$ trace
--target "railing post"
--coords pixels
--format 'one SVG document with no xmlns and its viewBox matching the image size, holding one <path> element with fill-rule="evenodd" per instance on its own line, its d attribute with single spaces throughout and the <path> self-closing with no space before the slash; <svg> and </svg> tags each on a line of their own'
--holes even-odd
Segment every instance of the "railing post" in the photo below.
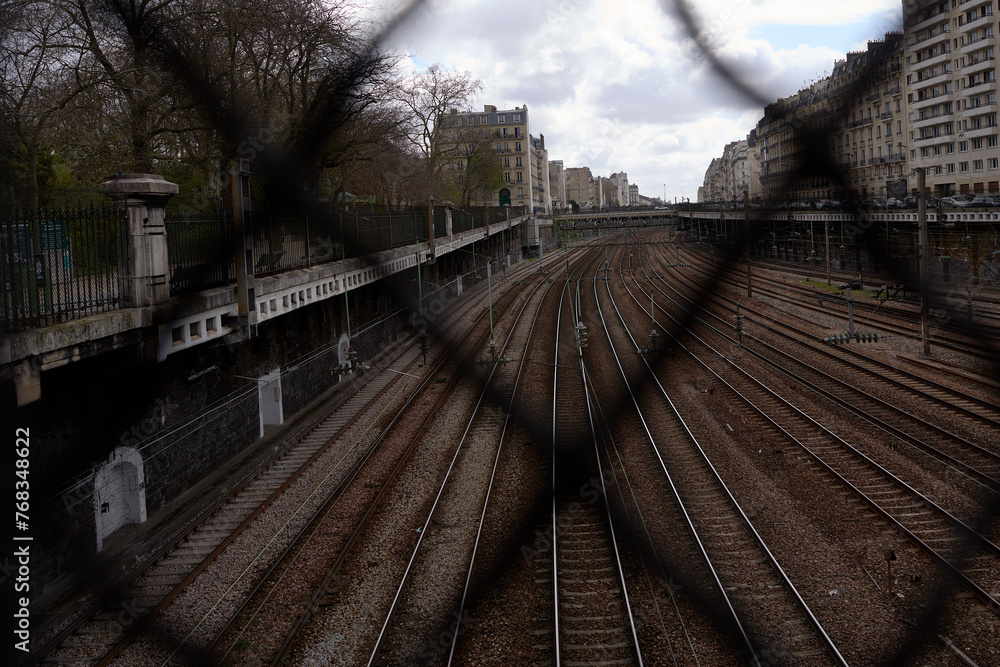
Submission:
<svg viewBox="0 0 1000 667">
<path fill-rule="evenodd" d="M 151 306 L 169 300 L 169 269 L 164 210 L 169 199 L 179 191 L 178 185 L 164 180 L 161 175 L 137 173 L 123 175 L 117 179 L 104 182 L 100 186 L 100 190 L 115 202 L 116 206 L 125 210 L 126 216 L 125 228 L 128 257 L 124 266 L 119 267 L 119 285 L 122 292 L 128 295 L 124 305 L 135 307 Z"/>
<path fill-rule="evenodd" d="M 253 242 L 253 224 L 250 191 L 250 172 L 249 161 L 245 158 L 234 158 L 230 163 L 231 176 L 235 265 L 236 269 L 238 314 L 236 324 L 241 336 L 249 337 L 256 322 L 255 283 L 255 262 Z"/>
</svg>

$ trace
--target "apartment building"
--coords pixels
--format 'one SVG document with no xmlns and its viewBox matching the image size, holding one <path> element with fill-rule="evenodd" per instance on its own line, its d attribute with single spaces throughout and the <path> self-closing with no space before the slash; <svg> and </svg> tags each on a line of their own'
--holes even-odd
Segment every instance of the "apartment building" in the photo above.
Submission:
<svg viewBox="0 0 1000 667">
<path fill-rule="evenodd" d="M 997 30 L 994 2 L 987 0 L 961 0 L 931 1 L 904 0 L 905 92 L 909 108 L 907 135 L 910 166 L 925 168 L 927 187 L 936 194 L 1000 192 L 1000 147 L 998 143 L 996 66 Z"/>
<path fill-rule="evenodd" d="M 629 193 L 628 206 L 632 207 L 639 206 L 639 190 L 637 184 L 629 184 Z"/>
<path fill-rule="evenodd" d="M 615 192 L 608 205 L 621 207 L 628 206 L 629 196 L 629 186 L 628 177 L 626 172 L 617 172 L 611 174 L 610 179 L 615 185 Z"/>
<path fill-rule="evenodd" d="M 462 173 L 468 171 L 470 157 L 486 145 L 494 150 L 503 173 L 504 183 L 500 188 L 489 187 L 489 191 L 477 189 L 469 193 L 472 205 L 502 205 L 525 206 L 529 210 L 545 205 L 547 189 L 547 157 L 543 139 L 535 140 L 530 136 L 528 110 L 526 106 L 501 111 L 492 105 L 485 105 L 483 112 L 459 112 L 453 109 L 439 121 L 441 127 L 439 152 L 446 160 L 445 171 L 457 183 L 467 182 Z M 546 169 L 539 169 L 539 155 L 546 155 Z M 546 179 L 545 185 L 539 183 L 542 178 Z"/>
<path fill-rule="evenodd" d="M 548 165 L 549 173 L 549 193 L 551 206 L 553 210 L 562 209 L 568 206 L 568 201 L 566 191 L 566 176 L 564 164 L 562 160 L 551 160 Z"/>
<path fill-rule="evenodd" d="M 908 108 L 902 83 L 903 37 L 902 33 L 887 33 L 884 39 L 869 41 L 867 51 L 848 53 L 845 59 L 836 61 L 827 89 L 831 109 L 838 115 L 832 127 L 830 146 L 833 158 L 840 170 L 843 183 L 831 189 L 829 196 L 862 200 L 869 197 L 903 196 L 906 192 L 908 170 L 906 128 L 908 124 Z"/>
<path fill-rule="evenodd" d="M 760 170 L 759 176 L 761 196 L 766 199 L 777 200 L 817 199 L 830 197 L 835 184 L 830 175 L 811 174 L 803 168 L 814 156 L 815 146 L 810 144 L 809 138 L 823 135 L 830 130 L 833 114 L 828 95 L 829 76 L 788 97 L 779 100 L 765 107 L 763 117 L 756 126 L 756 139 Z"/>
<path fill-rule="evenodd" d="M 551 213 L 550 192 L 549 183 L 550 182 L 548 152 L 545 147 L 544 135 L 540 134 L 537 139 L 529 134 L 530 158 L 530 180 L 532 207 L 533 212 L 546 214 Z"/>
<path fill-rule="evenodd" d="M 588 208 L 597 205 L 595 182 L 589 167 L 566 168 L 566 190 L 567 204 L 574 200 L 581 208 Z"/>
<path fill-rule="evenodd" d="M 848 53 L 844 59 L 835 61 L 832 73 L 793 95 L 766 106 L 764 115 L 748 139 L 746 158 L 748 171 L 746 186 L 751 195 L 774 199 L 807 200 L 827 198 L 860 199 L 877 196 L 902 196 L 907 189 L 908 159 L 908 106 L 903 83 L 904 34 L 887 32 L 883 40 L 869 40 L 866 50 Z M 826 151 L 836 170 L 824 169 L 822 160 L 817 160 L 817 150 Z"/>
</svg>

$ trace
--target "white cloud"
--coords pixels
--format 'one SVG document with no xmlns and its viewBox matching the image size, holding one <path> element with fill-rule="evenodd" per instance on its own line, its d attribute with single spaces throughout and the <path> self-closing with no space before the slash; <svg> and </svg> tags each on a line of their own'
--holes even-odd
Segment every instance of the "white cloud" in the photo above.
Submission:
<svg viewBox="0 0 1000 667">
<path fill-rule="evenodd" d="M 532 135 L 544 134 L 551 159 L 562 159 L 567 166 L 587 166 L 600 175 L 625 170 L 644 194 L 661 195 L 666 182 L 668 196 L 694 196 L 708 164 L 727 142 L 745 137 L 762 113 L 761 104 L 743 95 L 716 73 L 674 15 L 671 0 L 612 0 L 508 0 L 504 3 L 462 0 L 426 3 L 392 35 L 390 46 L 408 51 L 419 65 L 441 63 L 444 67 L 467 70 L 486 84 L 478 105 L 529 106 Z M 823 73 L 860 39 L 877 38 L 900 17 L 901 0 L 841 0 L 837 3 L 804 3 L 799 0 L 698 0 L 696 8 L 704 33 L 728 67 L 767 101 L 791 94 Z M 835 34 L 845 43 L 830 43 Z"/>
</svg>

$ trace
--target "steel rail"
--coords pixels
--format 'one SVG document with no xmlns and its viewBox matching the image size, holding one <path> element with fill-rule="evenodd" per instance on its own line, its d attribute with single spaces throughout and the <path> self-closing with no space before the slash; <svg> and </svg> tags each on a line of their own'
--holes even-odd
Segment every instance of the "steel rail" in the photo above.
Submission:
<svg viewBox="0 0 1000 667">
<path fill-rule="evenodd" d="M 379 374 L 373 373 L 357 385 L 347 394 L 286 439 L 283 447 L 245 476 L 229 491 L 190 521 L 178 534 L 149 558 L 116 587 L 120 590 L 126 589 L 181 543 L 192 533 L 256 480 L 320 426 L 326 420 L 376 378 Z M 214 560 L 237 535 L 241 532 L 295 479 L 339 437 L 340 433 L 355 422 L 352 418 L 344 427 L 319 447 L 315 453 L 287 478 L 271 495 L 206 557 L 204 561 L 167 594 L 154 609 L 156 614 L 177 596 L 189 584 L 191 580 Z M 49 653 L 56 649 L 81 626 L 95 616 L 112 601 L 102 597 L 29 658 L 25 665 L 37 664 Z M 401 349 L 386 366 L 392 363 L 407 351 L 408 347 Z M 392 379 L 383 391 L 393 384 Z"/>
<path fill-rule="evenodd" d="M 409 581 L 416 559 L 453 471 L 471 430 L 479 415 L 479 411 L 490 390 L 493 379 L 498 369 L 499 361 L 494 361 L 489 374 L 485 380 L 466 426 L 439 487 L 438 491 L 420 531 L 418 538 L 397 589 L 368 662 L 369 667 L 374 665 L 382 649 L 384 640 L 397 610 L 397 606 Z M 539 283 L 527 297 L 517 314 L 498 353 L 502 356 L 514 334 L 515 330 L 535 291 L 541 287 Z M 493 468 L 495 473 L 503 440 L 502 432 Z M 493 480 L 491 475 L 483 511 L 488 503 Z M 523 357 L 517 375 L 518 379 L 524 362 Z M 509 403 L 515 399 L 513 391 Z M 508 410 L 505 426 L 510 417 Z"/>
<path fill-rule="evenodd" d="M 678 345 L 722 382 L 750 407 L 798 446 L 813 460 L 832 475 L 884 519 L 904 533 L 912 542 L 929 554 L 965 585 L 969 586 L 980 600 L 993 610 L 1000 610 L 1000 603 L 932 547 L 926 543 L 844 477 L 776 422 L 763 410 L 737 390 L 678 340 L 674 338 Z M 903 487 L 931 509 L 966 532 L 978 538 L 979 542 L 995 553 L 1000 553 L 1000 548 L 892 473 L 881 466 L 795 406 L 785 400 L 768 387 L 713 348 L 701 338 L 689 331 L 690 335 L 741 374 L 745 375 L 765 392 L 860 457 L 879 472 Z M 676 319 L 664 310 L 667 315 L 676 323 Z"/>
<path fill-rule="evenodd" d="M 687 425 L 647 360 L 643 358 L 643 364 L 672 411 L 674 417 L 683 428 L 689 440 L 711 472 L 714 479 L 730 504 L 737 513 L 774 570 L 778 575 L 836 662 L 846 667 L 847 663 L 823 627 L 766 544 L 731 492 Z M 736 625 L 740 630 L 741 638 L 758 665 L 762 664 L 760 656 L 749 637 L 711 561 L 661 455 L 654 443 L 654 450 L 695 541 Z M 656 441 L 649 428 L 614 346 L 610 347 L 627 387 L 637 414 L 651 444 Z M 640 347 L 629 329 L 608 286 L 608 294 L 623 327 L 638 352 Z M 622 285 L 640 308 L 643 307 L 624 281 Z M 610 342 L 611 335 L 603 316 L 603 311 L 599 310 L 606 333 Z"/>
</svg>

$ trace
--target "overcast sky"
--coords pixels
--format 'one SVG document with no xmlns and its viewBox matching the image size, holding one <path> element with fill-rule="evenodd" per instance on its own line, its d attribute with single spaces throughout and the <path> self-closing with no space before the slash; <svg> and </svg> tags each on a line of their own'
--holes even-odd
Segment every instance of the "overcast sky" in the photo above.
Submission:
<svg viewBox="0 0 1000 667">
<path fill-rule="evenodd" d="M 762 115 L 762 105 L 735 90 L 710 68 L 675 14 L 672 0 L 436 0 L 419 7 L 409 19 L 393 31 L 386 45 L 409 56 L 411 66 L 417 71 L 437 62 L 445 69 L 467 70 L 486 87 L 474 110 L 491 103 L 502 109 L 527 104 L 532 135 L 544 134 L 550 160 L 561 159 L 567 167 L 588 166 L 596 176 L 624 170 L 644 195 L 695 199 L 706 168 L 727 142 L 744 138 Z M 831 71 L 833 61 L 900 26 L 902 0 L 689 0 L 716 52 L 769 101 L 786 96 Z M 400 2 L 382 1 L 382 17 L 390 16 Z"/>
</svg>

